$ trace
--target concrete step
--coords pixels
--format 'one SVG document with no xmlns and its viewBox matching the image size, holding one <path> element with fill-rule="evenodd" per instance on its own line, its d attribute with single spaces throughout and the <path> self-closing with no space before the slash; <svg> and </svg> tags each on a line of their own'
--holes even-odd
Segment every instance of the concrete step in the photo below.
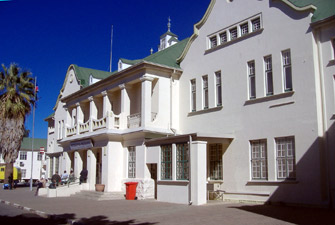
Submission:
<svg viewBox="0 0 335 225">
<path fill-rule="evenodd" d="M 104 200 L 120 200 L 125 199 L 125 193 L 123 192 L 105 192 L 87 191 L 81 191 L 71 196 L 76 197 L 91 200 L 99 200 L 97 201 Z"/>
</svg>

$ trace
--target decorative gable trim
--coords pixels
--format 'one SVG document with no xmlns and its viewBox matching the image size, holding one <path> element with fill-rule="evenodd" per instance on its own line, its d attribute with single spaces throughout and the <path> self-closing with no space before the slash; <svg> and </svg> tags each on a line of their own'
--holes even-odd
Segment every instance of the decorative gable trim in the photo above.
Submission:
<svg viewBox="0 0 335 225">
<path fill-rule="evenodd" d="M 211 0 L 211 1 L 203 17 L 198 23 L 194 25 L 194 32 L 192 36 L 191 36 L 182 53 L 178 59 L 177 57 L 177 63 L 181 63 L 185 57 L 190 47 L 194 40 L 198 37 L 199 33 L 199 30 L 204 24 L 207 20 L 216 2 L 216 0 Z"/>
</svg>

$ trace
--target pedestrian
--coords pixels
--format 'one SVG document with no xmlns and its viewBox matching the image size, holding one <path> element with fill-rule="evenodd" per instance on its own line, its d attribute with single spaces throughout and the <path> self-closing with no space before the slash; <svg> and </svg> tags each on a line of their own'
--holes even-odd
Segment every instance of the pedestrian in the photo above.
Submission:
<svg viewBox="0 0 335 225">
<path fill-rule="evenodd" d="M 57 171 L 52 177 L 51 179 L 53 184 L 55 185 L 53 186 L 58 186 L 61 181 L 61 177 L 57 174 L 59 173 Z"/>
<path fill-rule="evenodd" d="M 36 197 L 38 194 L 39 189 L 41 188 L 45 188 L 46 184 L 46 180 L 42 177 L 38 182 L 37 187 L 35 194 Z"/>
<path fill-rule="evenodd" d="M 69 182 L 75 182 L 75 178 L 73 169 L 71 169 L 69 177 Z"/>
<path fill-rule="evenodd" d="M 85 168 L 81 171 L 80 176 L 80 185 L 82 183 L 86 183 L 87 178 L 88 174 L 87 168 L 86 170 Z"/>
<path fill-rule="evenodd" d="M 64 172 L 61 177 L 61 185 L 66 184 L 68 180 L 69 176 L 70 175 L 68 175 L 66 170 L 64 170 Z"/>
</svg>

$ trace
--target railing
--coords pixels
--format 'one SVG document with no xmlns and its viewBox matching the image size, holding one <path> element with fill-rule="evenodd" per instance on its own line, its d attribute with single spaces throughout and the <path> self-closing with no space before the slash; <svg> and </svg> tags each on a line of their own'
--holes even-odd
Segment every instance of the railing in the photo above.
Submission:
<svg viewBox="0 0 335 225">
<path fill-rule="evenodd" d="M 79 133 L 84 133 L 89 131 L 89 119 L 87 122 L 83 123 L 79 123 Z"/>
<path fill-rule="evenodd" d="M 92 120 L 93 130 L 97 130 L 99 129 L 106 128 L 107 126 L 107 117 L 103 117 L 103 118 L 97 120 L 95 119 Z"/>
<path fill-rule="evenodd" d="M 75 125 L 72 127 L 67 127 L 67 130 L 66 135 L 69 136 L 76 135 L 77 131 L 77 126 Z"/>
<path fill-rule="evenodd" d="M 112 115 L 112 119 L 113 117 L 114 116 L 114 128 L 119 129 L 120 129 L 120 116 L 118 115 L 119 116 L 116 115 Z"/>
<path fill-rule="evenodd" d="M 138 113 L 134 114 L 127 116 L 128 128 L 133 128 L 140 127 L 141 125 L 141 113 Z"/>
</svg>

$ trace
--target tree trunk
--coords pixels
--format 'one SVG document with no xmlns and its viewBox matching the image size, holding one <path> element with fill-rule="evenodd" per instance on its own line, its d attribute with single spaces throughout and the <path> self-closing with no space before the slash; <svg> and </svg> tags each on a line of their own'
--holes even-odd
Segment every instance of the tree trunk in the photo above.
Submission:
<svg viewBox="0 0 335 225">
<path fill-rule="evenodd" d="M 0 144 L 3 157 L 4 160 L 6 164 L 5 177 L 4 176 L 5 182 L 6 183 L 8 183 L 8 178 L 13 171 L 13 164 L 16 160 L 18 156 L 18 153 L 20 149 L 23 137 L 24 131 L 24 117 L 22 118 L 1 118 L 3 127 L 0 139 Z"/>
<path fill-rule="evenodd" d="M 14 175 L 13 170 L 13 163 L 6 163 L 4 182 L 6 184 L 10 184 L 11 186 L 12 188 L 13 186 Z M 12 177 L 11 182 L 9 182 L 9 178 L 10 174 Z"/>
</svg>

